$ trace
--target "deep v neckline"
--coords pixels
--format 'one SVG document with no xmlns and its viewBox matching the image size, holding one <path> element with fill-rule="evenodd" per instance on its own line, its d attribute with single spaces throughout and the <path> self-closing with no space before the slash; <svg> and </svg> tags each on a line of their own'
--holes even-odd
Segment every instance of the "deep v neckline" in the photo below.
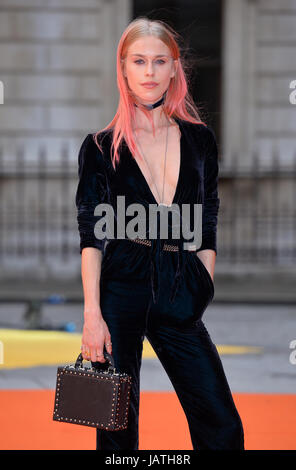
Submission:
<svg viewBox="0 0 296 470">
<path fill-rule="evenodd" d="M 174 118 L 174 119 L 178 126 L 180 131 L 179 152 L 179 170 L 178 177 L 174 194 L 173 199 L 170 205 L 169 206 L 165 205 L 167 207 L 169 207 L 173 205 L 176 201 L 179 189 L 181 177 L 182 168 L 183 154 L 183 141 L 184 139 L 182 126 L 180 122 L 177 118 Z M 141 169 L 136 160 L 128 149 L 130 156 L 134 162 L 135 166 L 145 185 L 149 193 L 151 198 L 154 202 L 155 204 L 159 206 L 159 204 L 156 199 Z"/>
</svg>

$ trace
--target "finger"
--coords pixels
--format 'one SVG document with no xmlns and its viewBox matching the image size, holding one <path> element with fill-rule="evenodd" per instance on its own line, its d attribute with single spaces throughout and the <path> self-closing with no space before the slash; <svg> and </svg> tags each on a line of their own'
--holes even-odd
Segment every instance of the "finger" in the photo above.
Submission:
<svg viewBox="0 0 296 470">
<path fill-rule="evenodd" d="M 82 356 L 84 360 L 90 360 L 90 352 L 89 347 L 88 347 L 85 345 L 83 345 L 82 350 Z"/>
<path fill-rule="evenodd" d="M 96 350 L 94 347 L 91 351 L 91 361 L 93 362 L 97 362 L 98 360 L 96 356 Z"/>
<path fill-rule="evenodd" d="M 99 362 L 106 362 L 106 360 L 103 353 L 101 349 L 97 348 L 96 351 L 96 355 L 95 353 L 96 358 L 95 360 Z"/>
<path fill-rule="evenodd" d="M 110 335 L 105 338 L 105 343 L 106 349 L 109 354 L 112 354 L 112 344 L 111 337 Z"/>
</svg>

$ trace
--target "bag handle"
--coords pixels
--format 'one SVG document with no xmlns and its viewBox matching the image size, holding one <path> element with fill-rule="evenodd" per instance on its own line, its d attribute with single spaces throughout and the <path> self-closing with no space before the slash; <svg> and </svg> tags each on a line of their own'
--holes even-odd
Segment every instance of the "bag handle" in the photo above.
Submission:
<svg viewBox="0 0 296 470">
<path fill-rule="evenodd" d="M 103 350 L 103 353 L 105 358 L 109 363 L 110 364 L 108 368 L 108 370 L 110 369 L 113 373 L 115 370 L 115 365 L 113 356 L 110 354 L 105 350 Z M 77 358 L 75 364 L 75 368 L 83 367 L 82 366 L 82 364 L 84 359 L 82 355 L 82 353 L 80 353 Z M 104 347 L 105 349 L 105 346 Z"/>
</svg>

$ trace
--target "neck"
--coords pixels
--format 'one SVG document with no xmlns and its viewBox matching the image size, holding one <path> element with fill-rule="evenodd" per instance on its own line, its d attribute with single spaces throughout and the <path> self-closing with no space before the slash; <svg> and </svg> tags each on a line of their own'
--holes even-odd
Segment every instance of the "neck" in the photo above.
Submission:
<svg viewBox="0 0 296 470">
<path fill-rule="evenodd" d="M 164 111 L 163 103 L 154 108 L 147 110 L 152 118 L 153 124 L 155 129 L 163 127 L 169 125 L 169 120 Z M 140 105 L 135 106 L 135 128 L 139 128 L 143 129 L 148 132 L 152 132 L 152 125 L 150 121 L 146 115 L 143 111 Z M 153 102 L 147 103 L 142 104 L 149 104 L 151 105 L 156 103 L 162 98 L 160 97 Z"/>
</svg>

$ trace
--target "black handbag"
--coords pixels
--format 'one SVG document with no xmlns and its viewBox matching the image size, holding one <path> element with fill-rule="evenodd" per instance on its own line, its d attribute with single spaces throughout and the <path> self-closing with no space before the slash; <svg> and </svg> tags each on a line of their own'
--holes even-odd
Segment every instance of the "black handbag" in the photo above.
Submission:
<svg viewBox="0 0 296 470">
<path fill-rule="evenodd" d="M 128 424 L 128 414 L 130 399 L 130 392 L 132 377 L 125 373 L 116 372 L 114 365 L 114 359 L 108 352 L 104 350 L 104 357 L 109 363 L 108 371 L 95 367 L 84 367 L 82 354 L 80 353 L 74 365 L 61 366 L 57 368 L 57 374 L 53 420 L 70 423 L 94 427 L 111 431 L 126 429 Z"/>
</svg>

